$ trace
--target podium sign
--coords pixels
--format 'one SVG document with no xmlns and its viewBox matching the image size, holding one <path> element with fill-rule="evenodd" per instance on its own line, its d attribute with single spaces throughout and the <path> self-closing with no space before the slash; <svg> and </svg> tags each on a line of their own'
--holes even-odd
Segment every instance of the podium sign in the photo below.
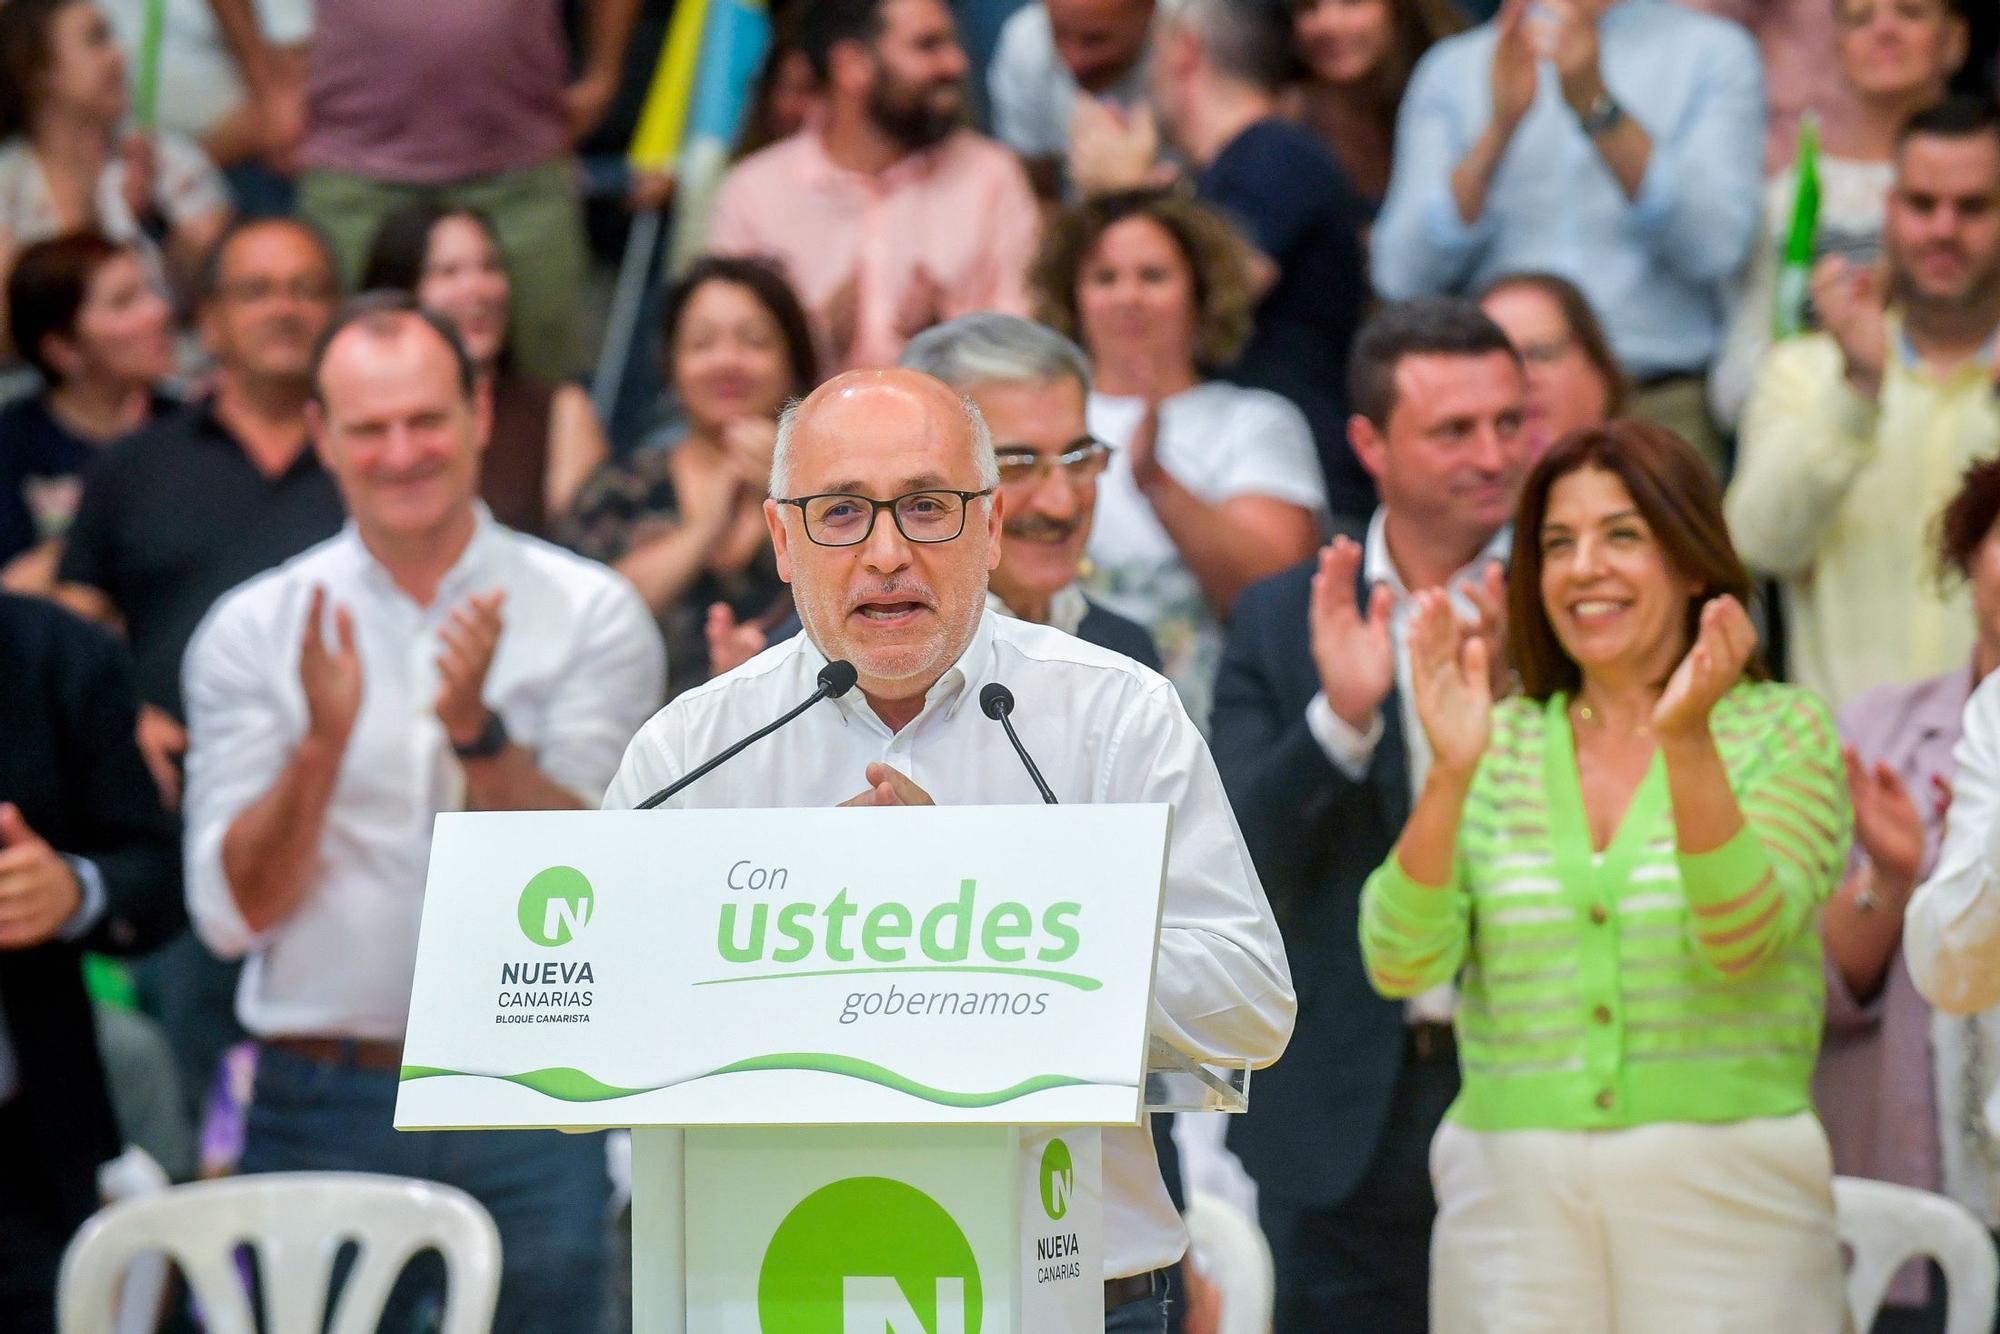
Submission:
<svg viewBox="0 0 2000 1334">
<path fill-rule="evenodd" d="M 1102 1328 L 1101 1151 L 1097 1127 L 1139 1122 L 1170 808 L 1118 806 L 445 814 L 437 820 L 395 1122 L 400 1129 L 633 1126 L 634 1327 L 638 1334 L 1082 1334 Z"/>
<path fill-rule="evenodd" d="M 437 819 L 396 1117 L 398 1128 L 932 1124 L 1135 1124 L 1138 1120 L 1169 814 L 1167 806 L 1107 806 L 446 814 Z"/>
</svg>

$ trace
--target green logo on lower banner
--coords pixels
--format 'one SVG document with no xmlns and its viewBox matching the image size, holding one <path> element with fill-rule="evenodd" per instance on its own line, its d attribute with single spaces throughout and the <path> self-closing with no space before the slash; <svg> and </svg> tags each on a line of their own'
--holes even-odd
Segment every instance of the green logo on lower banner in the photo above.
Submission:
<svg viewBox="0 0 2000 1334">
<path fill-rule="evenodd" d="M 1041 1157 L 1039 1175 L 1041 1202 L 1047 1217 L 1052 1220 L 1059 1220 L 1066 1215 L 1074 1188 L 1074 1168 L 1070 1152 L 1062 1139 L 1054 1138 L 1049 1141 Z"/>
<path fill-rule="evenodd" d="M 805 1197 L 780 1223 L 765 1254 L 758 1278 L 758 1316 L 762 1334 L 841 1334 L 854 1328 L 896 1334 L 980 1334 L 984 1300 L 976 1259 L 963 1232 L 942 1205 L 907 1183 L 880 1177 L 854 1177 L 832 1183 Z"/>
<path fill-rule="evenodd" d="M 517 911 L 520 928 L 531 942 L 547 947 L 565 945 L 581 932 L 590 920 L 594 905 L 594 891 L 587 878 L 573 867 L 558 866 L 545 869 L 531 879 L 521 893 Z"/>
</svg>

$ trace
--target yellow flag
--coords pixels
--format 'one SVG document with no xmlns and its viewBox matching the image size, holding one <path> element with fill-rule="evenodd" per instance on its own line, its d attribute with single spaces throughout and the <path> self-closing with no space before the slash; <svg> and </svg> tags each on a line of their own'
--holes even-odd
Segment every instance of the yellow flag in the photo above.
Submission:
<svg viewBox="0 0 2000 1334">
<path fill-rule="evenodd" d="M 668 168 L 677 158 L 686 130 L 711 0 L 679 0 L 628 151 L 628 160 L 635 169 L 659 171 Z"/>
</svg>

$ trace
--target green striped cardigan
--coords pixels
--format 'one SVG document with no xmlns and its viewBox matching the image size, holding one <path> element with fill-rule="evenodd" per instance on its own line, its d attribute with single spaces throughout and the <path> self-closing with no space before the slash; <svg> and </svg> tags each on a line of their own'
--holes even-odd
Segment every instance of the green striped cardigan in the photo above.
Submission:
<svg viewBox="0 0 2000 1334">
<path fill-rule="evenodd" d="M 1509 700 L 1495 707 L 1491 739 L 1463 808 L 1454 883 L 1437 888 L 1412 881 L 1393 852 L 1364 888 L 1360 933 L 1371 981 L 1385 997 L 1408 997 L 1457 976 L 1462 994 L 1456 1020 L 1464 1085 L 1450 1118 L 1476 1130 L 1615 1128 L 1664 1121 L 1718 1122 L 1789 1114 L 1806 1109 L 1825 1002 L 1816 912 L 1842 874 L 1852 824 L 1836 730 L 1821 700 L 1796 686 L 1743 683 L 1716 704 L 1710 726 L 1746 819 L 1745 829 L 1721 847 L 1696 856 L 1677 853 L 1664 762 L 1657 754 L 1601 861 L 1594 861 L 1564 697 Z"/>
</svg>

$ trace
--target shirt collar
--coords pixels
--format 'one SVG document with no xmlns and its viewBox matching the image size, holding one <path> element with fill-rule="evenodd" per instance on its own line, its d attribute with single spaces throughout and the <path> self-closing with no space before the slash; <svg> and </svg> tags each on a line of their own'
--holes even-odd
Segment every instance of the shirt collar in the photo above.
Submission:
<svg viewBox="0 0 2000 1334">
<path fill-rule="evenodd" d="M 967 698 L 975 697 L 984 684 L 993 679 L 993 627 L 997 614 L 990 603 L 982 611 L 972 639 L 960 655 L 925 693 L 925 703 L 918 718 L 939 710 L 947 719 L 954 718 Z M 844 722 L 866 715 L 882 725 L 857 687 L 834 701 Z M 804 632 L 795 637 L 800 656 L 814 676 L 830 659 Z"/>
<path fill-rule="evenodd" d="M 931 146 L 907 153 L 878 174 L 851 170 L 835 162 L 827 151 L 823 125 L 809 124 L 798 132 L 805 147 L 803 183 L 809 186 L 822 187 L 849 184 L 872 190 L 887 190 L 928 175 L 945 150 L 958 139 L 958 131 Z"/>
<path fill-rule="evenodd" d="M 1911 340 L 1899 311 L 1892 310 L 1886 314 L 1887 327 L 1893 338 L 1900 363 L 1905 371 L 1941 380 L 1955 378 L 1969 369 L 1974 370 L 1984 379 L 1994 362 L 1996 346 L 2000 346 L 2000 327 L 1991 333 L 1976 352 L 1945 373 L 1936 372 L 1926 365 Z"/>
<path fill-rule="evenodd" d="M 241 456 L 246 466 L 255 467 L 241 441 L 218 415 L 216 395 L 212 391 L 197 399 L 190 405 L 193 413 L 194 436 L 230 450 Z M 269 484 L 276 485 L 302 473 L 322 471 L 317 451 L 309 439 L 305 439 L 304 444 L 284 471 L 276 476 L 265 478 Z"/>
<path fill-rule="evenodd" d="M 1378 506 L 1370 521 L 1364 545 L 1363 568 L 1364 581 L 1371 585 L 1381 583 L 1389 588 L 1396 602 L 1401 603 L 1410 596 L 1410 591 L 1395 566 L 1386 542 L 1386 508 Z M 1447 582 L 1447 587 L 1454 589 L 1467 577 L 1477 577 L 1491 560 L 1507 561 L 1511 546 L 1511 525 L 1502 525 L 1470 563 L 1454 573 Z"/>
<path fill-rule="evenodd" d="M 458 559 L 439 581 L 431 608 L 450 608 L 474 591 L 486 591 L 485 585 L 494 577 L 494 559 L 503 546 L 503 531 L 483 501 L 475 500 L 473 504 L 474 526 L 473 535 Z M 378 592 L 401 594 L 390 571 L 375 558 L 360 537 L 356 521 L 350 517 L 343 526 L 339 539 L 347 548 L 359 576 Z"/>
<path fill-rule="evenodd" d="M 1088 603 L 1080 587 L 1074 582 L 1057 591 L 1052 597 L 1045 624 L 1071 635 L 1076 635 L 1088 610 Z M 998 594 L 989 588 L 986 603 L 988 609 L 1000 615 L 1020 619 L 1017 613 L 1007 606 Z"/>
</svg>

